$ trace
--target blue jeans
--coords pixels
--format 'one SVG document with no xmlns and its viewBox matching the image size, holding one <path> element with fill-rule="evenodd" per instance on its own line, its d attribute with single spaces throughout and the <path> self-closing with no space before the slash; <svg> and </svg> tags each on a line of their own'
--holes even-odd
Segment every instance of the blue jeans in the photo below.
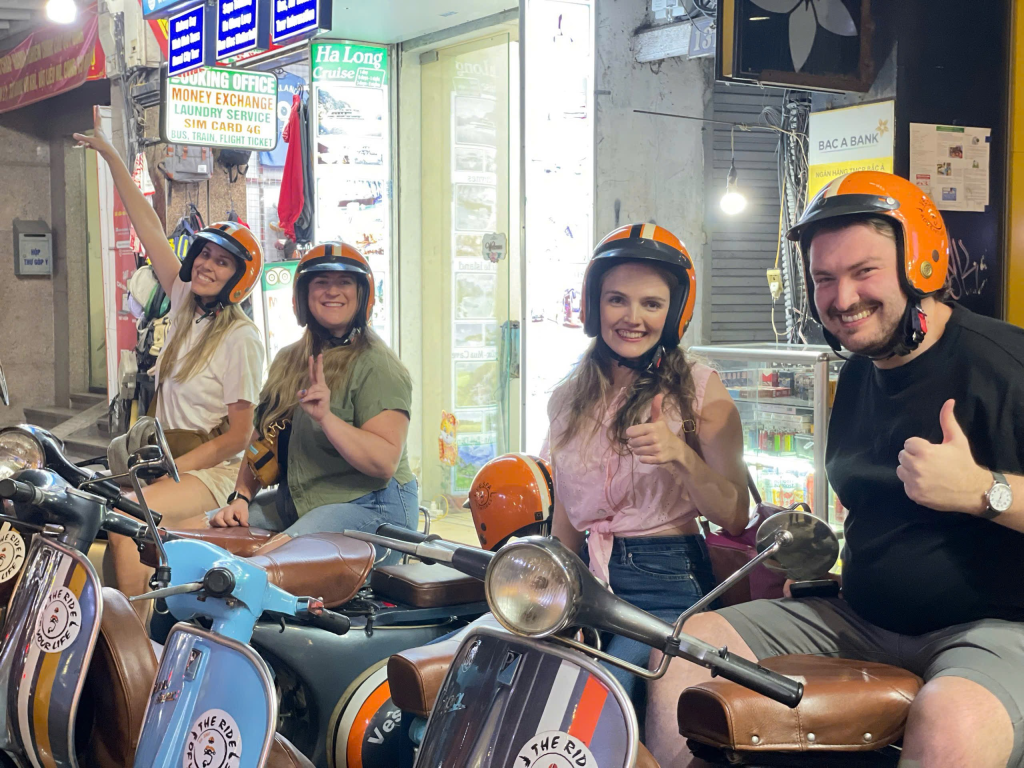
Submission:
<svg viewBox="0 0 1024 768">
<path fill-rule="evenodd" d="M 714 587 L 716 583 L 704 539 L 699 535 L 682 536 L 615 538 L 609 565 L 610 585 L 616 595 L 667 622 L 674 623 L 679 615 Z M 616 635 L 602 636 L 603 649 L 613 656 L 643 668 L 647 667 L 651 647 L 637 641 Z M 646 681 L 613 665 L 605 665 L 607 670 L 620 682 L 633 703 L 641 726 L 644 722 L 646 705 Z M 589 549 L 584 545 L 581 556 L 589 565 Z"/>
<path fill-rule="evenodd" d="M 418 529 L 418 486 L 415 479 L 401 486 L 393 477 L 386 487 L 349 502 L 324 505 L 313 509 L 301 516 L 296 515 L 290 503 L 262 506 L 254 503 L 249 510 L 249 523 L 251 527 L 286 533 L 292 537 L 319 532 L 341 532 L 347 529 L 373 533 L 381 524 L 388 523 L 413 530 Z M 388 554 L 377 564 L 386 565 L 397 563 L 402 554 L 388 550 Z M 378 551 L 378 558 L 383 555 Z"/>
</svg>

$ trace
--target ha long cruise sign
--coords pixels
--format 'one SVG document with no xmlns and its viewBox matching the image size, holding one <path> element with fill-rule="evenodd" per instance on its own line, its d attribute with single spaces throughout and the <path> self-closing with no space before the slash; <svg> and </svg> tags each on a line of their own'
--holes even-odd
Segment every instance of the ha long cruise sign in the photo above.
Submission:
<svg viewBox="0 0 1024 768">
<path fill-rule="evenodd" d="M 163 85 L 161 139 L 168 143 L 262 151 L 273 150 L 277 142 L 277 80 L 274 74 L 217 67 L 201 69 L 183 76 L 166 76 Z"/>
</svg>

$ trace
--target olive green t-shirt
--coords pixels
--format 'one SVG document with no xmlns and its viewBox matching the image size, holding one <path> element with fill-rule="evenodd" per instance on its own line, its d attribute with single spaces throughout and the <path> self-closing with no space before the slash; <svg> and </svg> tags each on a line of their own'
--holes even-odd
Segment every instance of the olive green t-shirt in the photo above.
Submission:
<svg viewBox="0 0 1024 768">
<path fill-rule="evenodd" d="M 323 505 L 349 502 L 386 487 L 389 481 L 364 474 L 350 465 L 330 442 L 320 426 L 298 406 L 294 410 L 287 460 L 287 479 L 289 492 L 299 516 Z M 358 428 L 385 410 L 403 411 L 411 416 L 412 384 L 408 373 L 379 342 L 365 349 L 354 359 L 346 388 L 331 393 L 331 410 L 336 416 Z M 394 477 L 401 486 L 414 479 L 408 464 L 407 449 L 403 445 L 403 452 Z"/>
</svg>

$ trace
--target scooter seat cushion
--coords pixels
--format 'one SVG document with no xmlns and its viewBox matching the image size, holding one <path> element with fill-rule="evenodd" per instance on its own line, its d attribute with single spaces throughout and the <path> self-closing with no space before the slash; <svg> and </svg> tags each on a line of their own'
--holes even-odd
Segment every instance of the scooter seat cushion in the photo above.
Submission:
<svg viewBox="0 0 1024 768">
<path fill-rule="evenodd" d="M 464 575 L 445 566 L 420 563 L 403 564 L 376 568 L 371 577 L 370 586 L 376 594 L 415 607 L 430 608 L 485 601 L 484 585 L 481 580 Z"/>
<path fill-rule="evenodd" d="M 764 667 L 804 682 L 804 695 L 799 705 L 792 709 L 728 680 L 714 678 L 685 690 L 679 699 L 677 713 L 680 732 L 686 738 L 721 749 L 749 752 L 874 751 L 886 747 L 902 737 L 911 703 L 924 683 L 920 678 L 904 669 L 879 663 L 808 655 L 784 655 L 764 659 L 759 662 Z"/>
<path fill-rule="evenodd" d="M 168 532 L 178 537 L 202 540 L 224 549 L 234 555 L 242 557 L 250 557 L 274 537 L 280 535 L 272 531 L 257 528 L 239 527 L 215 528 L 191 530 L 169 530 Z M 153 568 L 157 566 L 157 555 L 155 545 L 151 543 L 145 543 L 140 553 L 140 559 L 143 564 Z"/>
<path fill-rule="evenodd" d="M 79 764 L 105 768 L 122 768 L 133 764 L 145 713 L 157 672 L 157 661 L 142 621 L 123 594 L 109 587 L 102 590 L 103 606 L 100 634 L 87 674 L 75 726 L 86 729 L 90 736 L 83 742 L 88 746 L 78 755 Z"/>
<path fill-rule="evenodd" d="M 474 627 L 485 626 L 505 631 L 491 614 L 485 614 L 447 639 L 425 646 L 407 649 L 391 656 L 388 662 L 388 680 L 393 704 L 404 712 L 409 712 L 423 718 L 428 717 L 451 665 L 466 634 Z"/>
<path fill-rule="evenodd" d="M 249 561 L 267 571 L 270 582 L 292 595 L 317 597 L 322 599 L 326 607 L 334 608 L 350 601 L 363 586 L 374 562 L 374 549 L 371 544 L 351 538 L 339 533 L 314 533 L 291 538 L 278 546 L 277 541 L 250 557 Z"/>
<path fill-rule="evenodd" d="M 276 732 L 271 749 L 265 768 L 314 768 L 314 764 L 294 747 L 286 738 Z"/>
</svg>

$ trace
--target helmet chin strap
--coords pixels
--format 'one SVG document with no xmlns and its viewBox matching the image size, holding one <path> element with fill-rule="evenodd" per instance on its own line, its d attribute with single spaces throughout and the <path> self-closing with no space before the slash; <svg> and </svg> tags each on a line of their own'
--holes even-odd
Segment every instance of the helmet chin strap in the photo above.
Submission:
<svg viewBox="0 0 1024 768">
<path fill-rule="evenodd" d="M 599 336 L 599 342 L 605 353 L 621 366 L 631 369 L 648 373 L 652 373 L 659 368 L 665 354 L 665 348 L 660 342 L 642 355 L 634 358 L 628 358 L 620 355 L 610 348 L 603 338 Z"/>
<path fill-rule="evenodd" d="M 355 337 L 361 332 L 361 328 L 353 327 L 341 337 L 334 336 L 322 326 L 314 320 L 310 323 L 316 335 L 319 337 L 325 348 L 331 349 L 350 345 Z"/>
<path fill-rule="evenodd" d="M 907 355 L 917 349 L 927 334 L 927 316 L 922 310 L 919 299 L 913 298 L 908 301 L 900 322 L 882 353 L 874 355 L 858 355 L 874 361 L 890 359 L 894 357 Z M 822 325 L 824 336 L 829 345 L 837 355 L 846 360 L 851 359 L 842 353 L 842 347 L 838 339 Z"/>
<path fill-rule="evenodd" d="M 202 314 L 195 320 L 196 324 L 207 318 L 213 318 L 217 316 L 224 306 L 223 302 L 218 298 L 208 302 L 198 302 L 199 308 L 203 310 Z"/>
</svg>

